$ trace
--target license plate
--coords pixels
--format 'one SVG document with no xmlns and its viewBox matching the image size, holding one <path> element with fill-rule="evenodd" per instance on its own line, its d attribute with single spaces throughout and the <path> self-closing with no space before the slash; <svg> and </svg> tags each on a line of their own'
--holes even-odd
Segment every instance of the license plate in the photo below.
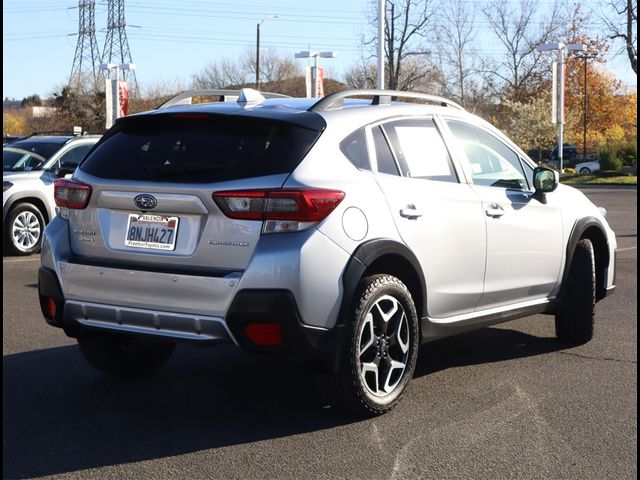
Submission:
<svg viewBox="0 0 640 480">
<path fill-rule="evenodd" d="M 125 241 L 125 245 L 131 247 L 147 249 L 167 250 L 171 251 L 175 249 L 176 238 L 178 229 L 179 217 L 170 216 L 172 217 L 148 214 L 130 214 L 128 220 L 128 226 Z"/>
</svg>

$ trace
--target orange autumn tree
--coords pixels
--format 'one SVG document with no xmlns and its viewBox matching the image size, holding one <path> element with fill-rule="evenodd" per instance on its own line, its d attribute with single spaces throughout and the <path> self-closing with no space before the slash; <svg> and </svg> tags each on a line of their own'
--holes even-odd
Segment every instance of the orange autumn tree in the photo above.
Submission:
<svg viewBox="0 0 640 480">
<path fill-rule="evenodd" d="M 633 141 L 637 134 L 637 92 L 632 90 L 617 79 L 599 63 L 594 63 L 587 60 L 587 149 L 593 152 L 606 143 L 610 142 L 621 143 Z M 566 79 L 565 104 L 567 119 L 566 132 L 568 141 L 582 147 L 584 131 L 584 60 L 571 58 L 566 61 Z"/>
</svg>

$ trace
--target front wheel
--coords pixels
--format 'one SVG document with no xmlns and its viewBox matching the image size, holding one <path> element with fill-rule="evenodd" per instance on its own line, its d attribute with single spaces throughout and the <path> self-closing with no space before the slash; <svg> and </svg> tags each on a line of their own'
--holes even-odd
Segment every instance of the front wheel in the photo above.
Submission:
<svg viewBox="0 0 640 480">
<path fill-rule="evenodd" d="M 555 317 L 556 335 L 559 340 L 570 343 L 581 344 L 588 342 L 593 338 L 595 315 L 596 283 L 595 260 L 593 245 L 589 239 L 581 239 L 576 246 L 573 256 L 567 281 L 559 310 Z"/>
<path fill-rule="evenodd" d="M 591 170 L 589 168 L 585 167 L 584 167 L 582 168 L 581 168 L 579 173 L 583 174 L 587 174 L 591 173 Z"/>
<path fill-rule="evenodd" d="M 349 337 L 338 374 L 333 379 L 331 396 L 335 405 L 342 409 L 359 416 L 370 416 L 382 414 L 392 409 L 399 401 L 413 375 L 416 362 L 419 343 L 419 330 L 417 314 L 410 292 L 400 280 L 390 275 L 378 274 L 363 279 L 360 283 L 349 327 Z"/>
<path fill-rule="evenodd" d="M 92 333 L 85 334 L 77 338 L 80 349 L 87 360 L 93 367 L 110 375 L 128 378 L 150 375 L 156 371 L 168 361 L 175 348 L 175 343 L 157 343 L 131 337 L 105 333 Z"/>
</svg>

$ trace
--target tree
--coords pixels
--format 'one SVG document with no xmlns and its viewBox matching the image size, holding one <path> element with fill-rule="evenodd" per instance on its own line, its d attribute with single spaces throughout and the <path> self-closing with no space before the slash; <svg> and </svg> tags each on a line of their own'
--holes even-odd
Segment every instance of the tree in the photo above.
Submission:
<svg viewBox="0 0 640 480">
<path fill-rule="evenodd" d="M 613 12 L 609 12 L 609 14 L 604 16 L 603 20 L 609 33 L 609 38 L 613 40 L 621 39 L 624 43 L 623 51 L 626 51 L 632 69 L 637 76 L 637 0 L 611 0 L 608 5 Z"/>
<path fill-rule="evenodd" d="M 22 108 L 32 106 L 42 106 L 42 101 L 39 95 L 35 94 L 32 95 L 24 98 L 23 98 L 21 102 L 21 106 Z"/>
<path fill-rule="evenodd" d="M 384 41 L 386 86 L 393 90 L 409 90 L 416 89 L 425 75 L 431 70 L 425 58 L 431 53 L 425 46 L 432 14 L 430 0 L 387 0 L 385 16 L 385 37 Z M 376 39 L 372 39 L 365 45 L 372 45 Z"/>
<path fill-rule="evenodd" d="M 535 95 L 549 74 L 549 67 L 540 60 L 541 54 L 536 51 L 536 47 L 562 37 L 565 20 L 558 3 L 554 3 L 550 10 L 540 8 L 538 0 L 521 0 L 517 6 L 501 0 L 491 0 L 483 9 L 484 15 L 504 52 L 501 59 L 485 62 L 483 69 L 485 74 L 489 76 L 487 84 L 494 89 L 494 93 L 501 97 L 506 97 L 519 102 L 525 102 L 531 95 Z M 537 16 L 536 11 L 549 11 L 546 17 Z"/>
<path fill-rule="evenodd" d="M 556 126 L 550 122 L 551 100 L 545 92 L 525 102 L 514 101 L 507 99 L 502 103 L 502 114 L 497 122 L 500 128 L 515 142 L 523 149 L 544 148 L 556 142 Z"/>
<path fill-rule="evenodd" d="M 435 27 L 437 51 L 436 57 L 438 61 L 441 81 L 444 92 L 447 96 L 456 98 L 462 105 L 466 107 L 468 92 L 473 84 L 473 78 L 477 71 L 475 59 L 477 51 L 473 46 L 476 36 L 476 9 L 475 4 L 470 4 L 463 0 L 452 0 L 449 2 L 445 1 L 442 7 L 440 17 L 442 21 Z"/>
<path fill-rule="evenodd" d="M 83 130 L 93 133 L 97 133 L 104 132 L 106 111 L 105 106 L 105 92 L 95 88 L 89 89 L 80 84 L 74 87 L 69 85 L 64 86 L 56 92 L 53 93 L 53 106 L 57 109 L 48 122 L 46 130 L 72 131 L 73 126 L 81 126 Z"/>
<path fill-rule="evenodd" d="M 595 60 L 594 64 L 587 64 L 587 85 L 588 117 L 587 143 L 591 151 L 596 150 L 606 141 L 622 142 L 634 140 L 637 134 L 637 94 L 628 90 L 620 81 L 599 62 Z M 569 58 L 566 63 L 566 86 L 565 93 L 566 133 L 568 141 L 581 144 L 583 139 L 584 119 L 584 65 L 583 60 L 576 58 Z"/>
<path fill-rule="evenodd" d="M 226 59 L 209 64 L 201 71 L 192 76 L 193 88 L 200 89 L 218 89 L 233 86 L 244 85 L 248 86 L 255 85 L 255 52 L 249 48 L 239 59 L 234 60 Z M 277 85 L 282 83 L 301 74 L 301 69 L 292 59 L 277 54 L 275 50 L 271 49 L 261 55 L 260 71 L 261 83 L 269 83 Z"/>
</svg>

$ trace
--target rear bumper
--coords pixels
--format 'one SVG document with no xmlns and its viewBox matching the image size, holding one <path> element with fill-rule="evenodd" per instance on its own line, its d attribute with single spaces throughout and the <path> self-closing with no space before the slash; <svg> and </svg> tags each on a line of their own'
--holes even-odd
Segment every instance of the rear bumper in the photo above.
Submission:
<svg viewBox="0 0 640 480">
<path fill-rule="evenodd" d="M 319 366 L 332 367 L 337 359 L 338 343 L 342 338 L 342 326 L 327 329 L 307 326 L 302 323 L 295 299 L 291 292 L 284 290 L 266 290 L 256 289 L 239 291 L 234 297 L 226 317 L 208 316 L 114 305 L 64 298 L 56 272 L 44 266 L 39 269 L 38 286 L 41 309 L 47 323 L 63 329 L 68 336 L 75 338 L 89 331 L 105 331 L 131 335 L 139 335 L 160 338 L 173 342 L 193 343 L 209 345 L 233 343 L 246 350 L 255 352 L 292 353 Z M 281 345 L 265 347 L 255 345 L 245 333 L 245 326 L 258 323 L 278 323 L 283 331 Z M 52 318 L 47 305 L 48 299 L 54 300 L 57 314 Z"/>
</svg>

